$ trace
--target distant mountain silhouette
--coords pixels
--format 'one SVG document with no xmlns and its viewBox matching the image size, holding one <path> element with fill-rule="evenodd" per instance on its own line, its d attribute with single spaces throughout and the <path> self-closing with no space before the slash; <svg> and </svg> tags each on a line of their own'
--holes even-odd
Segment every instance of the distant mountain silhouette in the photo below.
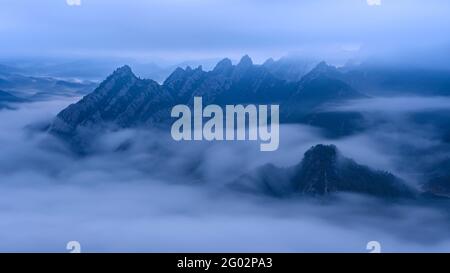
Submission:
<svg viewBox="0 0 450 273">
<path fill-rule="evenodd" d="M 65 80 L 46 76 L 31 76 L 26 74 L 28 71 L 8 66 L 0 65 L 0 90 L 8 90 L 8 92 L 12 92 L 28 99 L 33 100 L 47 99 L 52 96 L 58 95 L 59 96 L 77 96 L 84 95 L 90 92 L 97 85 L 93 82 L 87 81 L 82 82 Z"/>
<path fill-rule="evenodd" d="M 403 66 L 391 66 L 367 62 L 359 65 L 354 65 L 339 69 L 341 75 L 336 75 L 338 79 L 344 81 L 357 89 L 362 91 L 367 94 L 377 96 L 402 95 L 415 95 L 426 96 L 433 95 L 446 96 L 450 95 L 450 71 L 434 69 L 421 69 L 413 67 Z"/>
<path fill-rule="evenodd" d="M 10 108 L 10 103 L 19 103 L 26 102 L 27 100 L 13 95 L 7 92 L 3 91 L 0 90 L 0 109 L 5 108 Z"/>
<path fill-rule="evenodd" d="M 344 136 L 364 129 L 364 121 L 363 117 L 360 113 L 352 112 L 335 112 L 323 111 L 324 104 L 329 104 L 352 99 L 367 98 L 367 96 L 357 91 L 343 81 L 339 79 L 341 75 L 337 68 L 328 65 L 324 62 L 321 62 L 311 71 L 302 78 L 297 89 L 287 102 L 281 105 L 282 113 L 282 120 L 287 122 L 308 124 L 327 129 L 328 136 Z"/>
<path fill-rule="evenodd" d="M 271 74 L 280 79 L 285 80 L 291 82 L 297 82 L 299 81 L 317 65 L 316 61 L 311 60 L 293 56 L 291 57 L 283 57 L 278 60 L 275 60 L 271 58 L 264 62 L 263 67 L 267 69 Z"/>
<path fill-rule="evenodd" d="M 20 98 L 9 93 L 4 91 L 0 90 L 0 102 L 24 102 L 28 100 L 21 98 Z"/>
<path fill-rule="evenodd" d="M 304 155 L 303 159 L 298 165 L 288 168 L 279 168 L 271 164 L 262 167 L 249 174 L 243 176 L 233 183 L 232 187 L 240 190 L 258 193 L 258 192 L 280 197 L 294 195 L 323 196 L 341 192 L 356 193 L 385 198 L 412 198 L 416 195 L 415 191 L 406 185 L 402 180 L 387 172 L 373 170 L 368 167 L 357 164 L 356 162 L 341 155 L 335 146 L 331 145 L 317 145 L 308 150 Z"/>
</svg>

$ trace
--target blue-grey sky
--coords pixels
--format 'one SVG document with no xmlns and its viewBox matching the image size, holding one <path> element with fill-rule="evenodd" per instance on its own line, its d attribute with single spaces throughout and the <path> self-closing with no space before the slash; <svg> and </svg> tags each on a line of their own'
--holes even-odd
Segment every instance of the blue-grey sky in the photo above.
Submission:
<svg viewBox="0 0 450 273">
<path fill-rule="evenodd" d="M 288 0 L 279 1 L 257 0 L 58 0 L 0 0 L 0 33 L 2 40 L 0 47 L 0 57 L 25 56 L 118 56 L 123 57 L 177 59 L 212 58 L 222 56 L 236 57 L 248 53 L 257 60 L 272 56 L 276 57 L 291 53 L 300 53 L 326 56 L 338 53 L 344 55 L 366 55 L 419 50 L 444 49 L 450 44 L 450 1 L 444 0 Z"/>
</svg>

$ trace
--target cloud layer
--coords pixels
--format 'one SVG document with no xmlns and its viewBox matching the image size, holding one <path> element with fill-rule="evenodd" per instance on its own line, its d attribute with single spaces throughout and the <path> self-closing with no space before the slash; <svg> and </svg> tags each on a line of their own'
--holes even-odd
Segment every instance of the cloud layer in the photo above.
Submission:
<svg viewBox="0 0 450 273">
<path fill-rule="evenodd" d="M 66 0 L 67 5 L 72 6 L 80 6 L 81 4 L 81 0 Z"/>
<path fill-rule="evenodd" d="M 50 251 L 65 252 L 66 243 L 73 240 L 81 242 L 83 251 L 157 251 L 170 252 L 193 251 L 283 252 L 316 251 L 343 251 L 366 252 L 366 243 L 374 240 L 381 241 L 383 251 L 448 251 L 450 244 L 447 217 L 441 209 L 430 206 L 422 207 L 412 204 L 388 204 L 356 196 L 340 196 L 341 201 L 291 200 L 280 200 L 262 196 L 248 195 L 228 190 L 225 184 L 238 176 L 269 161 L 279 166 L 290 166 L 299 162 L 304 151 L 314 144 L 330 142 L 337 144 L 344 154 L 373 167 L 396 167 L 396 139 L 375 131 L 336 142 L 324 139 L 318 130 L 304 126 L 289 126 L 280 128 L 281 142 L 279 151 L 272 153 L 261 153 L 257 144 L 247 143 L 206 143 L 176 144 L 167 137 L 166 132 L 126 130 L 107 134 L 98 141 L 98 154 L 83 158 L 73 157 L 58 141 L 40 133 L 32 133 L 24 127 L 28 124 L 47 120 L 71 101 L 51 101 L 40 103 L 27 104 L 15 111 L 0 111 L 0 140 L 4 147 L 0 151 L 0 190 L 3 196 L 0 201 L 0 251 Z M 129 150 L 119 153 L 114 151 L 121 143 L 132 141 Z M 412 141 L 412 145 L 417 145 L 418 141 Z"/>
<path fill-rule="evenodd" d="M 367 4 L 370 6 L 380 6 L 381 4 L 381 0 L 367 0 Z"/>
</svg>

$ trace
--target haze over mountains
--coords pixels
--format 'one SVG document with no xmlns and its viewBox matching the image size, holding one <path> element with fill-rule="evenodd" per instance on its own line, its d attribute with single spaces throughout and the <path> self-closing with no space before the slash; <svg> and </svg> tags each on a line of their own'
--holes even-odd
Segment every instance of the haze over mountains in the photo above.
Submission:
<svg viewBox="0 0 450 273">
<path fill-rule="evenodd" d="M 68 80 L 55 77 L 45 76 L 40 75 L 35 71 L 34 73 L 26 69 L 4 65 L 0 65 L 0 89 L 22 98 L 32 100 L 44 100 L 54 96 L 64 96 L 62 97 L 79 96 L 84 95 L 90 92 L 96 85 L 93 81 L 84 81 Z"/>
<path fill-rule="evenodd" d="M 296 58 L 270 59 L 260 65 L 255 64 L 247 54 L 236 65 L 226 58 L 220 61 L 210 70 L 205 70 L 200 66 L 196 67 L 176 68 L 162 83 L 149 79 L 142 79 L 135 75 L 130 67 L 126 65 L 117 69 L 84 98 L 60 112 L 49 128 L 50 133 L 64 140 L 75 153 L 89 154 L 95 139 L 100 135 L 111 130 L 157 128 L 165 130 L 171 125 L 170 111 L 175 104 L 186 104 L 192 106 L 194 97 L 201 96 L 205 104 L 280 104 L 280 120 L 282 124 L 302 124 L 321 129 L 324 136 L 337 140 L 359 134 L 392 123 L 392 117 L 376 116 L 357 110 L 340 110 L 338 106 L 358 101 L 363 102 L 381 96 L 433 96 L 448 97 L 450 83 L 447 71 L 435 71 L 372 65 L 365 63 L 358 65 L 349 64 L 339 68 L 320 62 Z M 310 195 L 324 195 L 335 192 L 353 192 L 382 197 L 410 197 L 418 195 L 399 178 L 390 174 L 377 173 L 348 159 L 340 160 L 339 168 L 330 163 L 323 165 L 307 158 L 319 158 L 325 162 L 335 162 L 338 154 L 335 147 L 319 145 L 305 154 L 305 159 L 298 166 L 285 169 L 269 165 L 243 175 L 241 183 L 237 188 L 243 189 L 257 187 L 257 191 L 275 196 L 303 193 Z M 0 91 L 0 108 L 10 108 L 15 104 L 45 98 L 43 90 L 48 90 L 48 97 L 57 94 L 68 96 L 87 93 L 94 83 L 77 83 L 43 77 L 23 76 L 24 70 L 3 66 L 0 71 L 1 85 L 14 93 Z M 437 196 L 449 196 L 448 172 L 446 166 L 448 159 L 444 158 L 428 165 L 421 180 L 421 191 Z M 412 113 L 406 117 L 416 126 L 431 126 L 442 143 L 448 142 L 450 118 L 446 107 L 439 110 Z M 32 89 L 40 90 L 37 94 L 19 97 L 13 94 L 26 94 Z M 121 143 L 117 149 L 126 149 L 126 143 Z M 415 148 L 408 148 L 408 153 L 415 153 Z M 372 188 L 377 183 L 384 186 Z M 353 180 L 359 181 L 352 185 Z"/>
<path fill-rule="evenodd" d="M 422 73 L 415 69 L 382 68 L 366 64 L 356 66 L 350 65 L 339 68 L 320 62 L 313 65 L 311 69 L 303 63 L 282 59 L 278 61 L 269 60 L 261 65 L 255 65 L 249 56 L 245 56 L 235 65 L 228 59 L 223 59 L 210 71 L 203 70 L 201 66 L 194 68 L 188 67 L 175 69 L 162 84 L 150 79 L 141 79 L 134 74 L 128 65 L 117 69 L 92 92 L 79 101 L 60 112 L 50 127 L 50 132 L 66 141 L 77 152 L 87 154 L 97 134 L 111 130 L 157 128 L 167 129 L 171 123 L 170 112 L 174 105 L 185 104 L 192 106 L 194 97 L 201 96 L 205 104 L 280 104 L 280 121 L 284 124 L 303 124 L 321 129 L 328 138 L 338 140 L 388 125 L 395 121 L 390 117 L 369 115 L 357 110 L 341 111 L 334 107 L 349 102 L 370 100 L 375 96 L 435 95 L 444 97 L 449 95 L 449 79 L 445 71 L 433 73 L 429 70 Z M 308 158 L 323 158 L 323 162 L 335 162 L 337 153 L 336 148 L 318 146 L 305 155 L 305 159 L 296 172 L 290 170 L 284 171 L 272 165 L 258 170 L 263 174 L 271 174 L 261 180 L 252 180 L 261 192 L 268 191 L 277 196 L 297 192 L 318 195 L 334 192 L 355 192 L 381 197 L 411 197 L 417 194 L 399 178 L 387 173 L 373 171 L 348 159 L 340 160 L 339 169 L 330 163 L 324 164 Z M 407 117 L 408 121 L 419 126 L 421 122 L 438 129 L 436 121 L 443 123 L 450 121 L 450 116 L 443 114 L 437 119 L 442 110 L 431 112 L 419 112 Z M 423 191 L 436 195 L 448 195 L 448 181 L 445 174 L 434 178 L 428 183 L 429 177 L 422 179 Z M 443 128 L 438 130 L 440 140 L 445 142 L 447 131 Z M 419 83 L 429 87 L 424 94 Z M 408 147 L 408 155 L 417 148 Z M 120 150 L 127 146 L 120 145 Z"/>
<path fill-rule="evenodd" d="M 379 241 L 383 252 L 450 252 L 450 35 L 450 2 L 442 0 L 360 0 L 236 1 L 162 0 L 140 1 L 82 0 L 18 0 L 2 5 L 0 31 L 3 41 L 0 50 L 0 252 L 67 252 L 67 241 L 80 241 L 83 252 L 244 253 L 367 252 L 368 241 Z M 230 112 L 222 107 L 229 104 L 277 104 L 280 108 L 280 125 L 269 132 L 271 142 L 264 140 L 265 126 L 260 127 L 255 141 L 253 131 L 248 131 L 243 140 L 231 140 L 232 130 L 224 130 L 225 140 L 207 141 L 214 130 L 211 125 Z M 194 121 L 193 141 L 178 140 L 171 132 L 181 120 L 170 116 L 173 105 L 184 104 L 191 108 L 196 97 L 201 95 L 204 111 L 208 104 L 219 104 L 213 117 L 204 117 L 202 134 L 198 120 Z M 262 144 L 276 144 L 276 151 L 262 152 Z M 183 117 L 197 117 L 183 106 Z M 258 107 L 257 115 L 264 118 L 264 108 Z"/>
<path fill-rule="evenodd" d="M 0 90 L 0 109 L 5 108 L 11 107 L 11 104 L 25 102 L 28 100 L 21 98 L 17 97 L 7 92 L 5 92 Z"/>
<path fill-rule="evenodd" d="M 152 80 L 139 79 L 128 65 L 118 69 L 110 76 L 89 96 L 60 113 L 58 122 L 53 127 L 54 132 L 65 134 L 73 134 L 77 127 L 87 125 L 91 122 L 96 123 L 112 123 L 122 128 L 160 124 L 171 120 L 169 115 L 171 107 L 177 104 L 192 104 L 194 96 L 202 96 L 205 104 L 244 104 L 248 103 L 267 104 L 281 104 L 281 123 L 304 123 L 323 128 L 332 136 L 341 136 L 350 134 L 364 129 L 361 114 L 348 112 L 332 112 L 320 107 L 329 104 L 336 104 L 342 101 L 384 95 L 424 95 L 447 96 L 450 84 L 446 71 L 438 72 L 378 67 L 366 65 L 338 69 L 323 62 L 308 70 L 302 62 L 290 62 L 283 59 L 277 61 L 269 60 L 262 65 L 254 65 L 248 56 L 244 56 L 236 66 L 228 59 L 221 60 L 212 71 L 204 71 L 201 66 L 194 68 L 176 68 L 161 85 Z"/>
<path fill-rule="evenodd" d="M 150 250 L 156 249 L 241 250 L 261 250 L 261 242 L 267 242 L 266 248 L 272 252 L 278 244 L 280 251 L 337 249 L 347 247 L 354 251 L 365 251 L 365 244 L 375 237 L 383 242 L 385 249 L 447 250 L 445 242 L 450 242 L 448 231 L 449 165 L 449 121 L 450 101 L 445 84 L 445 71 L 407 76 L 417 69 L 386 67 L 365 64 L 336 67 L 323 62 L 312 62 L 306 71 L 303 60 L 285 59 L 256 64 L 246 55 L 241 61 L 222 60 L 211 68 L 189 67 L 174 69 L 163 81 L 139 78 L 129 66 L 121 66 L 102 82 L 85 91 L 69 90 L 37 80 L 36 90 L 49 92 L 44 97 L 34 97 L 31 92 L 34 75 L 12 69 L 10 73 L 26 77 L 23 91 L 19 80 L 11 93 L 9 88 L 0 93 L 8 106 L 0 111 L 0 139 L 3 147 L 0 151 L 0 168 L 3 215 L 10 221 L 1 223 L 5 236 L 1 249 L 35 249 L 28 241 L 38 242 L 50 250 L 60 249 L 60 242 L 72 237 L 81 238 L 88 249 L 149 250 L 141 241 L 151 235 Z M 170 136 L 170 108 L 177 103 L 192 104 L 192 98 L 200 94 L 208 104 L 264 103 L 281 105 L 280 147 L 276 152 L 262 153 L 251 142 L 175 142 Z M 190 238 L 198 233 L 209 234 L 207 242 L 200 238 L 180 244 L 179 236 Z M 412 82 L 419 80 L 431 88 L 421 92 Z M 317 248 L 316 238 L 327 238 L 333 242 Z M 46 234 L 40 227 L 50 224 L 56 229 Z M 120 236 L 130 231 L 136 238 Z M 111 231 L 99 236 L 98 229 Z M 211 248 L 211 239 L 218 243 Z M 334 245 L 340 238 L 342 245 Z"/>
</svg>

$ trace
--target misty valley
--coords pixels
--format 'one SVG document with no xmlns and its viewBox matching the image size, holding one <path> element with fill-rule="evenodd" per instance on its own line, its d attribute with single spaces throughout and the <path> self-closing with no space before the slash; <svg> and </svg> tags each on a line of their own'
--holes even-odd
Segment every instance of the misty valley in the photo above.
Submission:
<svg viewBox="0 0 450 273">
<path fill-rule="evenodd" d="M 76 240 L 88 251 L 222 251 L 253 252 L 347 251 L 366 252 L 366 243 L 379 241 L 385 251 L 450 251 L 450 72 L 446 70 L 426 70 L 367 62 L 337 66 L 307 59 L 286 57 L 257 64 L 247 55 L 238 60 L 222 59 L 209 69 L 181 65 L 167 72 L 167 68 L 151 75 L 165 76 L 161 81 L 137 76 L 129 65 L 113 68 L 104 79 L 97 81 L 68 72 L 64 75 L 53 75 L 51 71 L 31 71 L 10 65 L 0 66 L 0 179 L 1 251 L 33 250 L 37 241 L 45 251 L 62 251 L 66 242 Z M 234 119 L 238 106 L 242 107 L 243 122 Z M 80 65 L 79 70 L 91 75 L 89 66 Z M 253 141 L 213 141 L 224 140 L 259 140 Z M 234 122 L 228 121 L 230 109 Z"/>
</svg>

